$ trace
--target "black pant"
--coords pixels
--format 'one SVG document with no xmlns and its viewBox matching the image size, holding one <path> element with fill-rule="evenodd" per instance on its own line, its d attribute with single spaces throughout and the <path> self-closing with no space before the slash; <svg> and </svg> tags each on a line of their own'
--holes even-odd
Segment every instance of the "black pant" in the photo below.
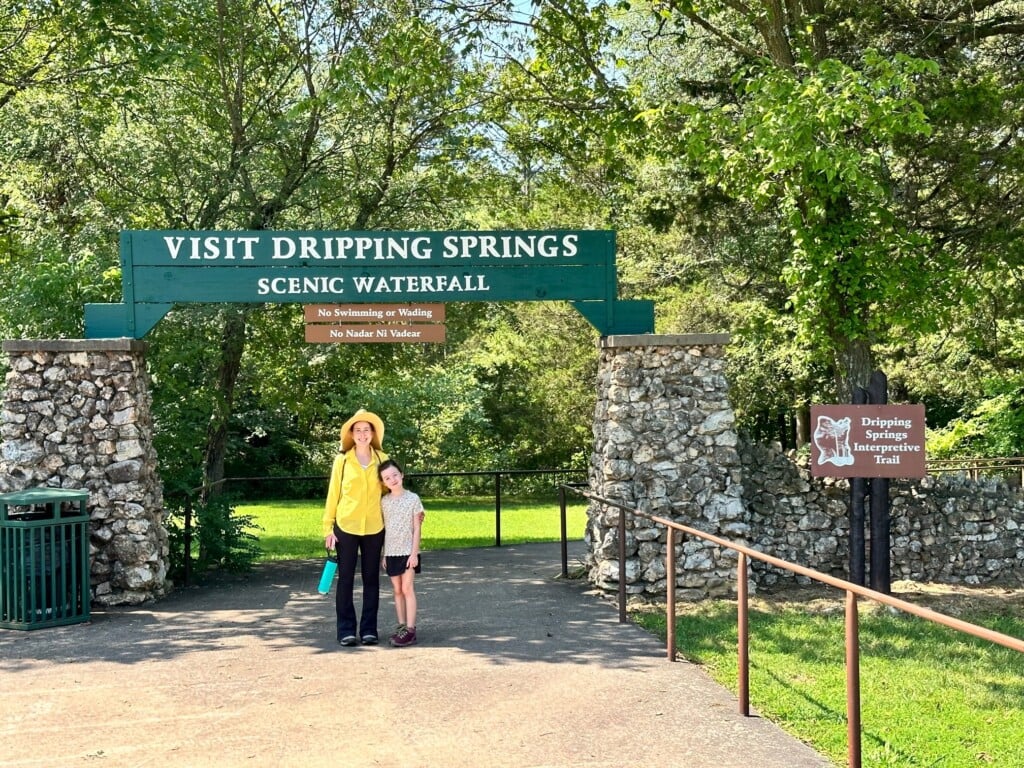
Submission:
<svg viewBox="0 0 1024 768">
<path fill-rule="evenodd" d="M 338 572 L 338 584 L 336 594 L 337 640 L 354 635 L 360 637 L 368 635 L 378 636 L 377 623 L 378 616 L 381 557 L 385 532 L 361 536 L 347 533 L 335 526 L 334 533 L 337 538 Z M 362 608 L 357 631 L 356 614 L 354 602 L 354 587 L 357 558 L 360 564 L 363 592 Z"/>
</svg>

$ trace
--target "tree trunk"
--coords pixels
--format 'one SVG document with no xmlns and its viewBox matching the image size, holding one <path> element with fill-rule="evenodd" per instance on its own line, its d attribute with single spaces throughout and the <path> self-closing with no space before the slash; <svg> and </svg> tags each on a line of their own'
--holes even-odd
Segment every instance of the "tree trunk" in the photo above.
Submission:
<svg viewBox="0 0 1024 768">
<path fill-rule="evenodd" d="M 839 402 L 852 403 L 855 387 L 867 388 L 870 383 L 873 366 L 871 347 L 870 341 L 863 339 L 841 339 L 836 341 L 835 358 L 835 378 Z"/>
<path fill-rule="evenodd" d="M 805 404 L 799 404 L 794 408 L 795 418 L 795 434 L 796 448 L 798 449 L 810 443 L 810 412 L 809 407 Z"/>
<path fill-rule="evenodd" d="M 229 423 L 233 408 L 233 400 L 245 345 L 248 308 L 229 307 L 224 310 L 224 324 L 221 336 L 221 358 L 218 370 L 217 396 L 207 433 L 204 455 L 204 485 L 209 487 L 204 497 L 217 496 L 222 490 L 222 484 L 213 485 L 224 479 L 224 469 Z"/>
<path fill-rule="evenodd" d="M 757 16 L 753 23 L 760 33 L 764 41 L 770 57 L 776 64 L 787 69 L 792 69 L 795 63 L 792 49 L 789 42 L 785 11 L 782 6 L 781 0 L 766 0 L 765 5 L 766 13 L 765 17 Z"/>
</svg>

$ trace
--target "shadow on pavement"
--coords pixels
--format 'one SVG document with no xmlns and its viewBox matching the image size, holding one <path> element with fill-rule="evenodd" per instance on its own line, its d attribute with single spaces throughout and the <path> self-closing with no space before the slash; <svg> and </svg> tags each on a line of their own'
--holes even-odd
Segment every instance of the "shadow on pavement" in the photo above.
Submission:
<svg viewBox="0 0 1024 768">
<path fill-rule="evenodd" d="M 650 657 L 650 643 L 636 641 L 645 633 L 631 625 L 619 626 L 616 615 L 604 609 L 594 613 L 592 604 L 604 602 L 583 580 L 561 579 L 557 548 L 547 545 L 426 552 L 423 572 L 417 580 L 421 645 L 451 648 L 483 656 L 495 664 L 525 659 L 554 663 L 599 663 L 629 667 L 634 656 Z M 7 670 L 38 658 L 69 663 L 96 661 L 132 664 L 210 650 L 223 650 L 258 642 L 273 649 L 299 645 L 335 654 L 334 593 L 323 597 L 316 592 L 322 560 L 265 563 L 246 574 L 216 576 L 203 585 L 179 589 L 160 601 L 139 606 L 94 609 L 89 623 L 25 632 L 0 630 L 0 655 Z M 383 579 L 379 630 L 385 635 L 394 622 L 390 585 Z M 621 630 L 609 633 L 595 646 L 592 639 L 597 629 Z M 580 569 L 578 558 L 573 559 L 569 572 Z M 362 594 L 357 576 L 357 610 Z"/>
<path fill-rule="evenodd" d="M 420 644 L 403 650 L 379 646 L 342 648 L 335 643 L 334 599 L 316 594 L 322 560 L 271 563 L 243 576 L 225 576 L 205 585 L 181 590 L 156 604 L 96 611 L 88 623 L 30 631 L 0 630 L 0 688 L 4 693 L 5 716 L 0 722 L 0 765 L 31 768 L 99 761 L 108 766 L 333 768 L 337 765 L 394 768 L 428 762 L 455 768 L 623 768 L 656 764 L 684 768 L 828 768 L 828 761 L 765 719 L 739 715 L 734 697 L 693 664 L 667 662 L 661 642 L 633 624 L 620 624 L 614 604 L 593 592 L 584 580 L 562 579 L 558 544 L 531 544 L 497 548 L 428 552 L 418 581 Z M 381 605 L 381 632 L 387 632 L 393 610 L 387 589 Z"/>
</svg>

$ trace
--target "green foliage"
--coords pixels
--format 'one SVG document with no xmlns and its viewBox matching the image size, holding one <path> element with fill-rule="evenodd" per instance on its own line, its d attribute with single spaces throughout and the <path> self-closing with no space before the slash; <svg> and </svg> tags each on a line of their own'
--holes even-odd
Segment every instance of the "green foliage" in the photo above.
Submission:
<svg viewBox="0 0 1024 768">
<path fill-rule="evenodd" d="M 727 358 L 731 402 L 736 412 L 739 427 L 750 436 L 766 441 L 788 438 L 779 427 L 779 418 L 787 418 L 796 410 L 812 402 L 827 402 L 832 399 L 833 387 L 830 378 L 830 364 L 822 350 L 799 344 L 795 318 L 790 314 L 773 312 L 758 302 L 736 303 L 732 307 L 745 313 L 732 323 L 735 341 Z"/>
<path fill-rule="evenodd" d="M 255 518 L 250 514 L 237 512 L 233 503 L 223 496 L 216 496 L 204 502 L 193 501 L 192 518 L 192 556 L 191 571 L 196 578 L 213 571 L 242 572 L 249 569 L 257 560 L 261 553 L 257 531 L 262 530 Z M 170 561 L 169 574 L 172 580 L 179 580 L 183 577 L 185 557 L 184 522 L 184 507 L 168 507 L 171 511 L 167 523 L 170 547 Z"/>
<path fill-rule="evenodd" d="M 1010 391 L 994 393 L 979 403 L 969 415 L 952 420 L 943 427 L 929 431 L 927 441 L 928 453 L 936 458 L 971 457 L 1015 457 L 1024 455 L 1024 378 L 1016 381 L 999 382 L 1000 386 L 1008 387 Z"/>
<path fill-rule="evenodd" d="M 149 363 L 152 384 L 154 419 L 154 441 L 166 494 L 171 498 L 180 497 L 203 484 L 203 452 L 214 406 L 218 342 L 215 307 L 175 309 L 155 329 L 149 340 L 151 347 Z"/>
<path fill-rule="evenodd" d="M 841 351 L 847 340 L 877 337 L 892 327 L 930 322 L 936 311 L 919 297 L 929 294 L 926 281 L 945 278 L 946 272 L 927 260 L 923 236 L 908 229 L 893 206 L 888 167 L 899 141 L 929 135 L 930 127 L 915 93 L 917 80 L 934 72 L 934 64 L 900 55 L 888 61 L 869 49 L 857 68 L 829 58 L 819 62 L 811 72 L 771 66 L 752 66 L 735 77 L 736 99 L 711 109 L 693 104 L 669 113 L 665 108 L 646 113 L 651 125 L 660 131 L 680 128 L 686 154 L 712 187 L 756 210 L 772 209 L 788 233 L 792 249 L 780 275 L 791 290 L 789 301 L 802 343 Z"/>
<path fill-rule="evenodd" d="M 573 49 L 577 68 L 615 53 L 615 76 L 593 85 L 595 110 L 590 119 L 616 131 L 618 149 L 630 162 L 617 164 L 618 180 L 636 193 L 618 209 L 625 281 L 658 298 L 658 326 L 731 329 L 733 369 L 752 382 L 778 382 L 758 397 L 756 385 L 734 387 L 747 425 L 773 418 L 779 387 L 794 394 L 788 408 L 805 408 L 809 402 L 845 397 L 875 366 L 887 371 L 894 391 L 926 402 L 940 423 L 975 406 L 976 397 L 951 391 L 985 377 L 975 373 L 1006 348 L 1007 336 L 995 330 L 1001 321 L 1020 316 L 1021 199 L 1014 193 L 1024 169 L 1012 126 L 1021 120 L 1021 53 L 1020 4 L 999 1 L 979 16 L 965 8 L 949 8 L 940 31 L 920 4 L 871 2 L 842 8 L 797 0 L 777 14 L 776 4 L 715 2 L 660 5 L 643 2 L 600 6 L 616 31 L 604 37 L 569 34 L 572 16 L 558 3 L 548 13 L 563 12 L 562 26 L 539 26 L 540 34 L 552 33 L 536 78 L 554 84 L 572 68 L 562 65 Z M 967 376 L 937 376 L 945 350 L 963 340 L 967 351 Z M 633 141 L 635 124 L 644 126 L 642 145 Z M 621 90 L 621 100 L 599 90 Z M 789 360 L 784 374 L 774 363 Z"/>
<path fill-rule="evenodd" d="M 979 304 L 976 312 L 962 322 L 965 332 L 954 337 L 944 334 L 928 335 L 915 344 L 884 349 L 884 358 L 890 361 L 886 366 L 904 389 L 902 398 L 924 401 L 930 428 L 927 435 L 928 453 L 938 458 L 1008 457 L 1024 454 L 1024 433 L 1021 367 L 1024 363 L 1024 336 L 1020 319 L 984 317 L 988 310 Z M 971 327 L 987 326 L 988 333 L 983 336 Z"/>
<path fill-rule="evenodd" d="M 595 402 L 596 344 L 592 342 L 593 332 L 576 312 L 563 305 L 520 305 L 507 309 L 496 308 L 488 327 L 477 344 L 464 350 L 461 356 L 471 367 L 481 394 L 481 410 L 488 427 L 486 434 L 493 442 L 477 446 L 479 453 L 489 456 L 494 468 L 538 469 L 580 464 L 580 451 L 587 441 Z"/>
<path fill-rule="evenodd" d="M 337 375 L 342 387 L 323 382 L 316 391 L 326 393 L 325 419 L 319 423 L 319 444 L 315 453 L 323 472 L 327 471 L 339 445 L 338 428 L 358 409 L 364 407 L 378 413 L 385 422 L 384 449 L 410 471 L 432 471 L 440 468 L 457 467 L 466 457 L 466 445 L 477 432 L 475 409 L 477 400 L 472 381 L 460 366 L 434 364 L 421 349 L 397 349 L 393 346 L 385 352 L 392 364 L 373 363 L 362 360 L 352 361 Z"/>
</svg>

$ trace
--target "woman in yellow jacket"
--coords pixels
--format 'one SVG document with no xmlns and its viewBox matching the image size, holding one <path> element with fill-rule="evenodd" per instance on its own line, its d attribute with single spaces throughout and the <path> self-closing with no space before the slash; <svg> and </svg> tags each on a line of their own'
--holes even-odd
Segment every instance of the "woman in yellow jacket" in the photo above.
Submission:
<svg viewBox="0 0 1024 768">
<path fill-rule="evenodd" d="M 378 472 L 379 465 L 390 457 L 382 451 L 384 424 L 380 417 L 361 408 L 340 428 L 342 451 L 335 459 L 332 468 L 323 519 L 323 532 L 327 549 L 338 551 L 338 584 L 336 594 L 337 640 L 342 646 L 375 645 L 380 641 L 377 627 L 382 548 L 384 540 L 384 523 L 381 507 L 382 484 Z M 357 626 L 354 598 L 354 583 L 357 558 L 360 562 L 363 591 L 362 607 Z"/>
</svg>

